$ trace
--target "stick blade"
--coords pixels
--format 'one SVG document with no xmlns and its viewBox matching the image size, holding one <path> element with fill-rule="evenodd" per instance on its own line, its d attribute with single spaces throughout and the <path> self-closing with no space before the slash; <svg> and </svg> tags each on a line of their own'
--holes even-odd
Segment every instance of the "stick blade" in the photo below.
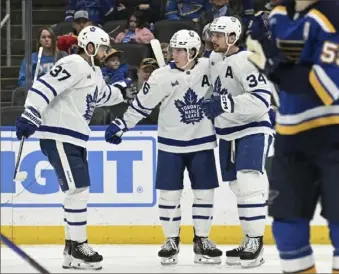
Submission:
<svg viewBox="0 0 339 274">
<path fill-rule="evenodd" d="M 166 63 L 163 56 L 160 43 L 158 39 L 152 39 L 150 42 L 154 55 L 158 63 L 159 67 L 162 67 L 166 65 Z"/>
</svg>

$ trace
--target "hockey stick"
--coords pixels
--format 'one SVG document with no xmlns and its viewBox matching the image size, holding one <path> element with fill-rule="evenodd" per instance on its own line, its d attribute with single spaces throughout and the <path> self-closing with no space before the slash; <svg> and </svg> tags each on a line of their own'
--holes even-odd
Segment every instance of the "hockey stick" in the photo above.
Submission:
<svg viewBox="0 0 339 274">
<path fill-rule="evenodd" d="M 5 236 L 1 233 L 0 234 L 0 240 L 11 249 L 18 255 L 23 259 L 30 265 L 34 268 L 41 273 L 46 274 L 48 274 L 51 273 L 42 266 L 35 260 L 32 258 L 20 248 Z"/>
<path fill-rule="evenodd" d="M 14 176 L 14 181 L 17 182 L 21 182 L 25 180 L 26 180 L 28 175 L 26 171 L 22 171 L 18 172 L 19 167 L 20 163 L 21 157 L 22 152 L 25 139 L 25 137 L 23 136 L 20 142 L 19 150 L 18 155 L 16 162 Z M 37 79 L 40 67 L 42 52 L 43 54 L 43 47 L 41 47 L 39 48 L 37 64 L 35 71 L 33 82 L 33 84 L 36 80 Z"/>
<path fill-rule="evenodd" d="M 152 39 L 150 42 L 154 55 L 158 63 L 159 67 L 162 67 L 166 65 L 166 63 L 164 59 L 164 57 L 162 53 L 161 46 L 159 40 L 155 39 Z"/>
</svg>

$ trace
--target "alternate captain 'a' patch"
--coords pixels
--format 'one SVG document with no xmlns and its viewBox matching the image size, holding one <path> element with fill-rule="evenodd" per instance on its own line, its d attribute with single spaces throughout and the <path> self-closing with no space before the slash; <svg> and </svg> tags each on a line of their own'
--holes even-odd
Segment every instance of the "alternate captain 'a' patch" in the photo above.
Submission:
<svg viewBox="0 0 339 274">
<path fill-rule="evenodd" d="M 198 97 L 196 93 L 190 88 L 189 88 L 185 94 L 183 98 L 184 99 L 183 101 L 178 99 L 174 101 L 176 107 L 180 113 L 181 117 L 180 123 L 181 122 L 187 124 L 193 124 L 200 122 L 203 118 L 203 112 L 200 106 L 204 98 L 202 98 L 198 99 Z"/>
</svg>

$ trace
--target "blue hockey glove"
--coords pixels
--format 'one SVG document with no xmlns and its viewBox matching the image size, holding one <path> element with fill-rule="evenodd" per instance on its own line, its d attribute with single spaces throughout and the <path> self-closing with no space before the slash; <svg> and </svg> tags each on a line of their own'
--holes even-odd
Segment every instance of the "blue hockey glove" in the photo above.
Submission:
<svg viewBox="0 0 339 274">
<path fill-rule="evenodd" d="M 260 11 L 254 15 L 250 21 L 248 26 L 247 35 L 251 35 L 252 39 L 260 41 L 265 38 L 269 36 L 269 31 L 268 18 L 269 12 L 264 11 Z"/>
<path fill-rule="evenodd" d="M 40 113 L 32 107 L 27 107 L 21 116 L 17 118 L 16 123 L 16 135 L 19 140 L 21 140 L 23 136 L 27 138 L 33 134 L 41 125 L 42 122 Z"/>
<path fill-rule="evenodd" d="M 122 140 L 121 137 L 122 136 L 124 132 L 128 131 L 127 125 L 123 119 L 116 118 L 107 128 L 105 134 L 105 138 L 106 142 L 117 145 L 121 143 Z"/>
<path fill-rule="evenodd" d="M 232 98 L 231 95 L 226 93 L 227 94 L 220 94 L 214 95 L 210 98 L 205 99 L 201 104 L 201 108 L 208 119 L 213 119 L 225 112 L 231 113 L 234 112 L 234 103 Z"/>
</svg>

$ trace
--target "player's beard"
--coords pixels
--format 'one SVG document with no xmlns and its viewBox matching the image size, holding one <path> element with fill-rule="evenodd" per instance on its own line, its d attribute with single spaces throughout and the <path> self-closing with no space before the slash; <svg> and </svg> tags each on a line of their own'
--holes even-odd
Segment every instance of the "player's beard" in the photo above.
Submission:
<svg viewBox="0 0 339 274">
<path fill-rule="evenodd" d="M 102 67 L 104 64 L 104 60 L 101 59 L 96 56 L 98 55 L 94 56 L 94 65 L 97 66 Z"/>
</svg>

